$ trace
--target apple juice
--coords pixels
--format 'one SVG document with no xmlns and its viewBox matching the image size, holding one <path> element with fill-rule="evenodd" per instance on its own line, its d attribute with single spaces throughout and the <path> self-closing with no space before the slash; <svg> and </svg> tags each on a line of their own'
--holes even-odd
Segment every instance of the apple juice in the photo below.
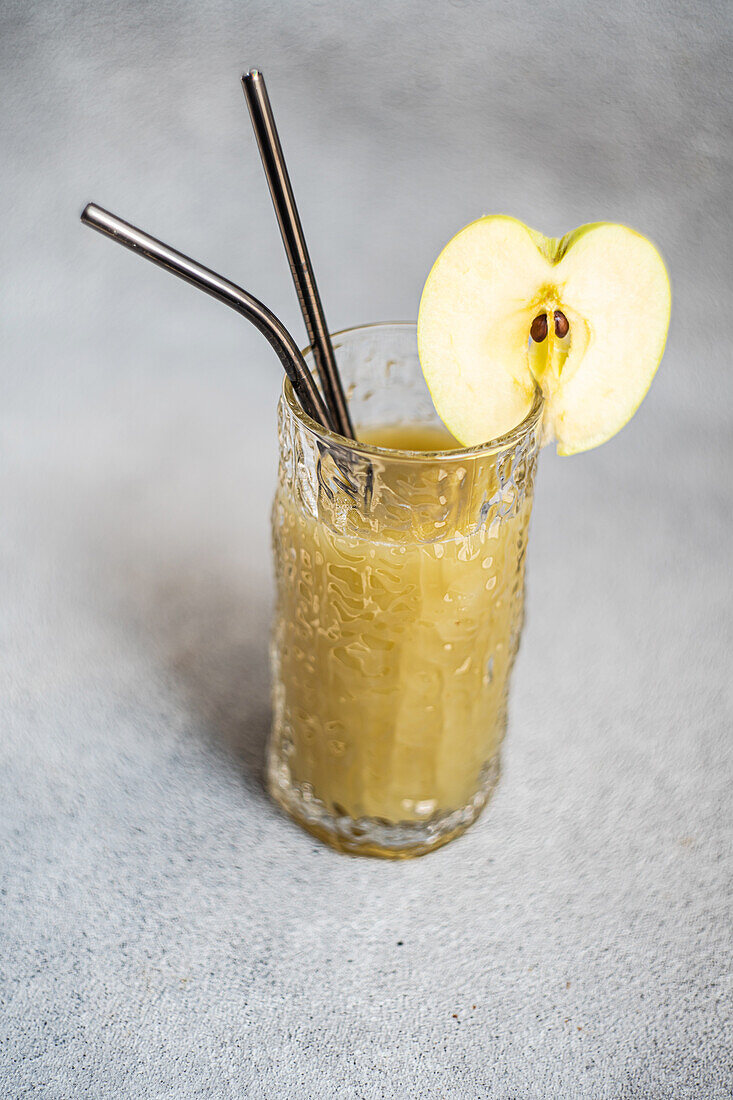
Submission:
<svg viewBox="0 0 733 1100">
<path fill-rule="evenodd" d="M 277 603 L 273 641 L 274 721 L 269 750 L 268 783 L 275 798 L 303 825 L 338 848 L 370 854 L 404 856 L 431 850 L 468 826 L 484 805 L 498 777 L 499 750 L 506 726 L 508 682 L 522 624 L 524 565 L 542 404 L 508 445 L 462 450 L 439 423 L 359 427 L 359 443 L 323 441 L 285 397 L 281 402 L 281 469 L 273 516 Z"/>
</svg>

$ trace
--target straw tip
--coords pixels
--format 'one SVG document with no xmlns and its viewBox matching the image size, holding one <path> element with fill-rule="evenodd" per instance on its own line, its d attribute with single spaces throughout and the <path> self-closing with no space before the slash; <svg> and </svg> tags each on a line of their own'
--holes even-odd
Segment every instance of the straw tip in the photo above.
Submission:
<svg viewBox="0 0 733 1100">
<path fill-rule="evenodd" d="M 93 213 L 96 208 L 94 203 L 87 203 L 84 207 L 80 215 L 80 220 L 85 223 L 88 223 L 93 218 Z"/>
<path fill-rule="evenodd" d="M 254 67 L 242 76 L 242 83 L 248 84 L 262 78 L 262 73 L 258 68 Z"/>
</svg>

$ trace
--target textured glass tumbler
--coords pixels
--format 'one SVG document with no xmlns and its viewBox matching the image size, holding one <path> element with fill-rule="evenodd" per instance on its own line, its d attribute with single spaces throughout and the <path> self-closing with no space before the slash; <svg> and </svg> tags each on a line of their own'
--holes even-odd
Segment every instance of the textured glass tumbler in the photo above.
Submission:
<svg viewBox="0 0 733 1100">
<path fill-rule="evenodd" d="M 506 436 L 476 448 L 437 452 L 398 451 L 347 441 L 320 427 L 300 409 L 287 382 L 279 406 L 279 481 L 272 514 L 277 601 L 272 644 L 273 724 L 268 750 L 268 789 L 300 825 L 342 851 L 395 858 L 426 854 L 465 830 L 481 812 L 498 780 L 500 748 L 506 725 L 508 685 L 523 620 L 524 563 L 542 416 L 539 395 L 526 419 Z M 378 324 L 335 334 L 334 347 L 357 431 L 377 427 L 440 426 L 419 366 L 414 324 Z"/>
</svg>

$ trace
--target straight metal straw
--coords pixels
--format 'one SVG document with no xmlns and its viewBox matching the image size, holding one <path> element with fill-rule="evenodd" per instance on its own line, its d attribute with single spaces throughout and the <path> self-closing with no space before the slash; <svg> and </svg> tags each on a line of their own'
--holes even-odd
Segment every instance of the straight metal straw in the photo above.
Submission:
<svg viewBox="0 0 733 1100">
<path fill-rule="evenodd" d="M 326 403 L 337 430 L 346 437 L 355 438 L 354 432 L 315 278 L 266 87 L 263 75 L 259 70 L 253 69 L 242 77 L 242 84 L 258 146 L 309 338 L 313 351 Z"/>
<path fill-rule="evenodd" d="M 294 339 L 282 323 L 265 305 L 241 288 L 209 269 L 107 211 L 93 204 L 88 204 L 81 215 L 81 221 L 229 306 L 243 315 L 264 335 L 274 349 L 292 385 L 299 402 L 307 413 L 325 427 L 334 428 L 321 395 Z"/>
</svg>

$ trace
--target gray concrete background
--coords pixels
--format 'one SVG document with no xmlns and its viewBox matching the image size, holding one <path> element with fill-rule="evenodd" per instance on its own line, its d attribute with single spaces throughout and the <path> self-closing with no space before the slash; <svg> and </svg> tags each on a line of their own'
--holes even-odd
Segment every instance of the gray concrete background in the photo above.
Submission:
<svg viewBox="0 0 733 1100">
<path fill-rule="evenodd" d="M 0 314 L 0 834 L 0 1091 L 4 1097 L 501 1097 L 730 1097 L 731 461 L 731 7 L 720 3 L 353 3 L 29 3 L 5 0 L 1 17 Z M 92 198 L 242 282 L 302 331 L 239 85 L 240 71 L 256 63 L 266 72 L 331 326 L 415 316 L 423 279 L 443 242 L 484 211 L 506 211 L 553 235 L 592 219 L 624 220 L 655 239 L 669 262 L 676 302 L 667 355 L 647 402 L 629 427 L 603 448 L 572 460 L 543 454 L 530 548 L 528 621 L 516 674 L 503 784 L 483 820 L 467 837 L 426 859 L 400 866 L 342 858 L 315 844 L 276 812 L 261 791 L 261 760 L 268 719 L 266 639 L 271 597 L 267 521 L 274 476 L 274 410 L 280 370 L 263 341 L 236 316 L 80 227 L 80 207 Z"/>
</svg>

